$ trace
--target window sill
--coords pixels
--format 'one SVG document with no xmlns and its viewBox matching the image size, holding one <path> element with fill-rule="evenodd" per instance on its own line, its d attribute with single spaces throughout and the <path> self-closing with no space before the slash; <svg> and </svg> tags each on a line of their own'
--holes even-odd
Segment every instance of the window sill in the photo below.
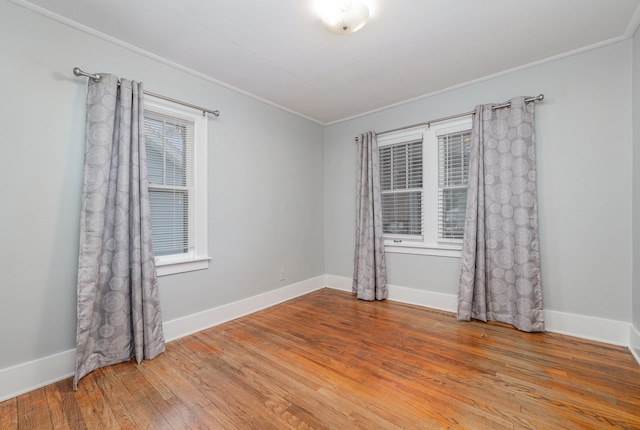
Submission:
<svg viewBox="0 0 640 430">
<path fill-rule="evenodd" d="M 174 260 L 156 261 L 156 269 L 158 277 L 163 276 L 193 271 L 208 269 L 210 257 L 201 257 L 197 258 Z"/>
<path fill-rule="evenodd" d="M 432 247 L 421 245 L 414 245 L 404 244 L 402 245 L 395 244 L 391 245 L 385 245 L 385 253 L 409 254 L 448 257 L 461 258 L 461 249 L 456 247 Z"/>
</svg>

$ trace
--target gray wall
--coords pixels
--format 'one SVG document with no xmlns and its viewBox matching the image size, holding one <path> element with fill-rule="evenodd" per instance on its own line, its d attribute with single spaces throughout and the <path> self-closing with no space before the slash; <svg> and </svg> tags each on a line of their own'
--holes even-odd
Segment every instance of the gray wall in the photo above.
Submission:
<svg viewBox="0 0 640 430">
<path fill-rule="evenodd" d="M 632 90 L 633 106 L 632 110 L 633 116 L 633 227 L 633 306 L 633 324 L 637 331 L 640 332 L 640 30 L 637 30 L 633 39 L 633 75 Z"/>
<path fill-rule="evenodd" d="M 324 274 L 323 225 L 323 127 L 223 87 L 36 14 L 6 1 L 0 1 L 0 80 L 3 85 L 1 112 L 2 133 L 0 167 L 4 186 L 0 232 L 0 369 L 75 348 L 75 290 L 80 200 L 83 160 L 86 79 L 71 75 L 74 65 L 92 72 L 110 72 L 126 78 L 142 80 L 147 90 L 222 111 L 220 118 L 209 121 L 209 246 L 212 259 L 209 270 L 163 277 L 159 280 L 163 319 L 167 321 Z M 286 270 L 286 281 L 278 280 L 281 267 Z"/>
<path fill-rule="evenodd" d="M 351 277 L 354 239 L 355 135 L 366 130 L 380 131 L 472 110 L 476 104 L 505 101 L 514 96 L 545 94 L 545 100 L 537 106 L 537 132 L 539 204 L 542 274 L 545 309 L 631 322 L 631 279 L 632 271 L 631 204 L 632 164 L 631 127 L 631 76 L 632 42 L 628 40 L 601 48 L 521 70 L 425 98 L 400 106 L 326 127 L 325 135 L 325 254 L 326 274 Z M 460 264 L 458 258 L 387 254 L 389 284 L 456 295 Z"/>
</svg>

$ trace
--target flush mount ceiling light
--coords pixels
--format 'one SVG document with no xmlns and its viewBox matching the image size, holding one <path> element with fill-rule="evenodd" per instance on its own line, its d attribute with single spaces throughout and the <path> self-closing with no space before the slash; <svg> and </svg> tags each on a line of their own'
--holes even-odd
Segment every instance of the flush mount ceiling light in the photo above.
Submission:
<svg viewBox="0 0 640 430">
<path fill-rule="evenodd" d="M 323 25 L 330 31 L 337 34 L 347 34 L 357 31 L 365 25 L 370 16 L 369 9 L 362 1 L 356 0 L 323 0 L 321 6 L 320 15 Z"/>
</svg>

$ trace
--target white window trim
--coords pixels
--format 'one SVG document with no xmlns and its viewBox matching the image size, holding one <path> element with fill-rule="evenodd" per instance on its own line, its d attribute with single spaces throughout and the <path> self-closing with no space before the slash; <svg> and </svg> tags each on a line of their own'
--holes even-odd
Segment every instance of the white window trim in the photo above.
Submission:
<svg viewBox="0 0 640 430">
<path fill-rule="evenodd" d="M 470 129 L 472 124 L 472 117 L 470 116 L 432 124 L 428 127 L 413 128 L 379 136 L 377 140 L 379 147 L 421 139 L 423 143 L 423 239 L 419 240 L 411 238 L 407 239 L 397 236 L 386 235 L 384 240 L 385 252 L 390 253 L 424 255 L 461 258 L 462 240 L 444 239 L 438 239 L 438 135 L 453 133 Z"/>
<path fill-rule="evenodd" d="M 208 128 L 208 119 L 200 110 L 195 109 L 148 95 L 144 96 L 144 108 L 152 111 L 156 111 L 194 122 L 194 136 L 193 149 L 194 153 L 193 166 L 194 200 L 193 212 L 194 222 L 190 228 L 194 228 L 193 237 L 193 248 L 186 254 L 177 255 L 157 256 L 155 260 L 157 275 L 162 276 L 198 270 L 208 269 L 210 258 L 208 254 L 208 247 L 207 162 Z"/>
</svg>

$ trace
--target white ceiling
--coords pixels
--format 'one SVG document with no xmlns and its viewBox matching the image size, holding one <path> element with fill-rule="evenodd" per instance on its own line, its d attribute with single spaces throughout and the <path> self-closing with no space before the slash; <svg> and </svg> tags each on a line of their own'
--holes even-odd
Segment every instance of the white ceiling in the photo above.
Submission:
<svg viewBox="0 0 640 430">
<path fill-rule="evenodd" d="M 351 35 L 336 35 L 325 30 L 315 13 L 313 0 L 28 0 L 32 4 L 193 70 L 264 100 L 324 124 L 331 123 L 552 57 L 632 36 L 640 21 L 640 0 L 368 0 L 373 16 L 363 29 Z"/>
</svg>

